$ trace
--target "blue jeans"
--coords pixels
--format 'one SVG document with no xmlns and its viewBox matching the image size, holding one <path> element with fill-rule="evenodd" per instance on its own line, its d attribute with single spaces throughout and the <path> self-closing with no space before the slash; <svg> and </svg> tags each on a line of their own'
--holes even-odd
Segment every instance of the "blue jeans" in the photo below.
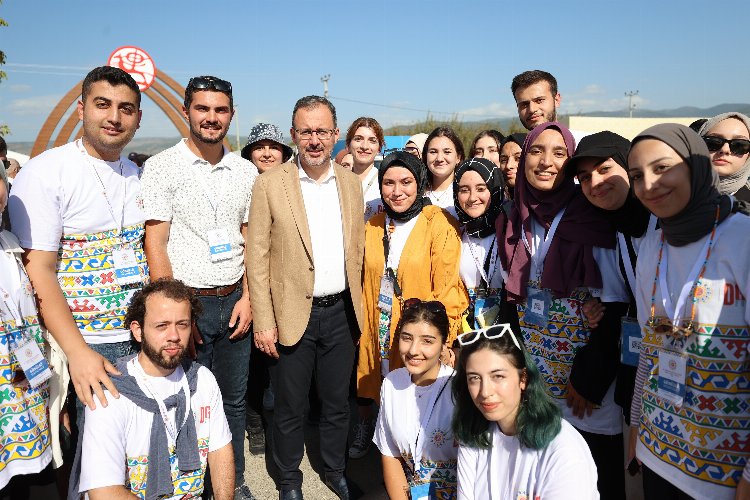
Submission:
<svg viewBox="0 0 750 500">
<path fill-rule="evenodd" d="M 246 415 L 246 396 L 252 340 L 250 335 L 237 339 L 230 340 L 229 336 L 234 332 L 234 328 L 229 328 L 229 324 L 233 308 L 242 295 L 242 287 L 238 286 L 234 292 L 224 297 L 197 296 L 203 307 L 203 312 L 196 322 L 203 344 L 196 345 L 197 362 L 210 369 L 216 378 L 222 397 L 224 410 L 232 437 L 235 467 L 235 486 L 243 485 L 244 481 L 245 458 L 244 450 Z"/>
</svg>

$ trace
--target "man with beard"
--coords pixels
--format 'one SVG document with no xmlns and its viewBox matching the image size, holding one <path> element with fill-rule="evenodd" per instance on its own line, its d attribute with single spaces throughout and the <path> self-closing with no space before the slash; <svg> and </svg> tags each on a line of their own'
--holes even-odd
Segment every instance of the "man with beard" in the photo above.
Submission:
<svg viewBox="0 0 750 500">
<path fill-rule="evenodd" d="M 557 110 L 560 105 L 562 98 L 558 90 L 556 78 L 548 72 L 540 70 L 530 70 L 517 75 L 512 80 L 511 88 L 517 107 L 519 120 L 526 129 L 530 131 L 539 124 L 557 121 Z M 570 130 L 577 143 L 589 132 Z"/>
<path fill-rule="evenodd" d="M 228 500 L 233 497 L 233 456 L 230 433 L 222 406 L 222 398 L 216 380 L 209 370 L 185 357 L 191 334 L 191 326 L 201 311 L 201 305 L 187 286 L 176 280 L 162 279 L 149 284 L 134 296 L 126 317 L 126 322 L 134 339 L 142 345 L 139 354 L 119 359 L 117 366 L 122 375 L 112 377 L 121 395 L 119 399 L 111 398 L 108 406 L 95 411 L 87 410 L 81 447 L 80 482 L 76 491 L 87 492 L 90 499 L 151 498 L 199 498 L 203 491 L 206 466 L 210 467 L 215 499 Z"/>
<path fill-rule="evenodd" d="M 254 498 L 244 482 L 244 437 L 246 406 L 245 396 L 248 379 L 251 340 L 248 335 L 252 314 L 244 269 L 245 239 L 252 186 L 259 172 L 249 161 L 229 152 L 222 142 L 229 128 L 233 114 L 232 88 L 230 82 L 211 76 L 191 78 L 186 89 L 183 112 L 189 124 L 189 136 L 170 148 L 150 158 L 144 165 L 140 198 L 147 221 L 144 247 L 152 279 L 175 278 L 190 286 L 202 305 L 204 313 L 192 328 L 198 362 L 213 372 L 221 389 L 227 421 L 232 432 L 236 479 L 235 499 Z"/>
<path fill-rule="evenodd" d="M 339 498 L 350 498 L 344 472 L 349 419 L 348 392 L 354 357 L 354 345 L 361 323 L 361 280 L 364 240 L 363 202 L 362 187 L 358 176 L 331 161 L 331 153 L 339 134 L 334 106 L 326 99 L 318 96 L 308 96 L 297 101 L 292 116 L 291 136 L 299 151 L 296 161 L 285 163 L 259 176 L 254 186 L 247 242 L 247 274 L 254 314 L 254 342 L 261 351 L 278 359 L 273 378 L 275 397 L 272 453 L 279 472 L 280 499 L 301 499 L 302 474 L 299 467 L 304 451 L 303 415 L 313 373 L 321 403 L 320 444 L 326 483 Z"/>
</svg>

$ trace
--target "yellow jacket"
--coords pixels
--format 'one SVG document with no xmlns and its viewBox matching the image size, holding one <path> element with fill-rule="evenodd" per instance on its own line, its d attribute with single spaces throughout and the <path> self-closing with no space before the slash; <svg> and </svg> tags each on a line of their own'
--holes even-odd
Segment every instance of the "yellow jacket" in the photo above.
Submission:
<svg viewBox="0 0 750 500">
<path fill-rule="evenodd" d="M 438 300 L 445 306 L 450 321 L 449 346 L 453 343 L 460 325 L 462 315 L 468 306 L 468 295 L 459 274 L 461 243 L 455 222 L 439 207 L 431 205 L 424 208 L 408 238 L 399 262 L 397 277 L 404 299 L 415 297 L 426 301 Z M 365 244 L 363 278 L 363 328 L 359 346 L 359 357 L 357 370 L 358 396 L 379 400 L 381 382 L 380 355 L 378 343 L 378 326 L 380 311 L 377 305 L 381 279 L 384 271 L 384 256 L 383 239 L 385 220 L 385 212 L 372 217 L 365 225 Z M 390 366 L 392 370 L 403 366 L 397 348 L 393 345 L 394 333 L 401 314 L 401 305 L 394 296 L 390 332 L 391 345 Z"/>
</svg>

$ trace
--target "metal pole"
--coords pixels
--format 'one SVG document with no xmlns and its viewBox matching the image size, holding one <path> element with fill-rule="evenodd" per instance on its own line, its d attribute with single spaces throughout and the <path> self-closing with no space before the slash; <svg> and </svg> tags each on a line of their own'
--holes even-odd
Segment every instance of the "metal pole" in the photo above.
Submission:
<svg viewBox="0 0 750 500">
<path fill-rule="evenodd" d="M 331 76 L 330 74 L 326 74 L 320 79 L 324 86 L 324 97 L 328 99 L 328 80 L 329 82 Z"/>
<path fill-rule="evenodd" d="M 625 96 L 629 98 L 629 103 L 628 107 L 629 113 L 629 118 L 632 118 L 633 112 L 636 106 L 632 101 L 634 96 L 638 95 L 639 91 L 635 90 L 636 91 L 631 91 L 625 92 Z"/>
</svg>

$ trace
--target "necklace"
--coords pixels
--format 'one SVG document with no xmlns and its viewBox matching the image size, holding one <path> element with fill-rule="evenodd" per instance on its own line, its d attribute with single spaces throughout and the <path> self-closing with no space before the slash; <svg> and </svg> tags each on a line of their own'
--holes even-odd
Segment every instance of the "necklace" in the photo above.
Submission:
<svg viewBox="0 0 750 500">
<path fill-rule="evenodd" d="M 444 190 L 440 195 L 436 194 L 437 192 L 433 190 L 430 190 L 430 195 L 435 198 L 435 202 L 436 201 L 438 205 L 442 203 L 442 199 L 443 199 L 450 189 L 449 187 L 448 189 Z"/>
<path fill-rule="evenodd" d="M 653 329 L 655 333 L 668 334 L 675 338 L 689 337 L 694 331 L 694 323 L 697 299 L 696 296 L 696 290 L 706 270 L 708 260 L 713 246 L 720 215 L 720 206 L 717 204 L 714 224 L 708 241 L 706 253 L 700 271 L 693 283 L 690 292 L 692 299 L 690 318 L 684 326 L 677 325 L 667 317 L 656 318 L 655 313 L 655 304 L 657 283 L 660 277 L 660 272 L 665 240 L 664 233 L 662 232 L 659 252 L 655 276 L 652 289 L 650 315 L 647 325 Z"/>
</svg>

